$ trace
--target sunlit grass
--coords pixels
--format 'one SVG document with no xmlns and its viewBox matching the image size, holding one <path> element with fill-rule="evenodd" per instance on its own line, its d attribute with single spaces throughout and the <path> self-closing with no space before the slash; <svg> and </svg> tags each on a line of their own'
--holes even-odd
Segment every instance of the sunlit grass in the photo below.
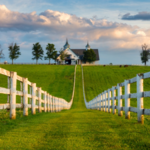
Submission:
<svg viewBox="0 0 150 150">
<path fill-rule="evenodd" d="M 96 110 L 89 110 L 85 108 L 83 97 L 82 88 L 82 79 L 81 68 L 82 67 L 78 66 L 76 76 L 77 77 L 76 82 L 75 95 L 73 105 L 71 110 L 65 110 L 58 113 L 38 113 L 33 116 L 30 113 L 28 117 L 23 117 L 21 110 L 17 112 L 17 117 L 18 116 L 16 120 L 8 120 L 9 112 L 3 110 L 0 115 L 0 149 L 38 149 L 42 150 L 45 149 L 57 149 L 80 150 L 84 149 L 88 150 L 95 149 L 99 150 L 126 149 L 133 149 L 146 150 L 150 148 L 150 119 L 148 118 L 145 119 L 145 124 L 143 125 L 137 123 L 136 118 L 136 114 L 131 114 L 132 116 L 131 120 L 128 120 L 123 117 L 119 117 L 119 116 Z M 91 82 L 90 81 L 85 82 Z"/>
<path fill-rule="evenodd" d="M 74 79 L 73 81 L 74 73 L 74 66 L 54 65 L 0 65 L 0 67 L 10 71 L 15 71 L 20 76 L 28 78 L 28 80 L 36 84 L 37 87 L 41 87 L 41 88 L 49 93 L 54 96 L 66 99 L 68 101 L 70 101 L 72 95 L 73 85 Z M 7 77 L 3 75 L 0 75 L 0 87 L 4 87 L 7 88 Z M 1 94 L 0 95 L 0 103 L 6 103 L 7 101 L 7 95 Z M 17 85 L 17 90 L 20 90 L 20 84 L 18 80 Z M 18 98 L 17 100 L 18 104 L 20 102 L 20 98 Z"/>
</svg>

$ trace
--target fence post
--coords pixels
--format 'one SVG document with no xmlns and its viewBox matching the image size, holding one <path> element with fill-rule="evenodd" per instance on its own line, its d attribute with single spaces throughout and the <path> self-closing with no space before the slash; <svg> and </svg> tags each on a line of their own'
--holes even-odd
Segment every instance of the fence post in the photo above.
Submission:
<svg viewBox="0 0 150 150">
<path fill-rule="evenodd" d="M 111 113 L 110 105 L 110 101 L 111 93 L 110 89 L 108 89 L 108 112 Z"/>
<path fill-rule="evenodd" d="M 102 111 L 104 111 L 104 93 L 102 93 Z"/>
<path fill-rule="evenodd" d="M 56 101 L 55 97 L 53 97 L 54 99 L 53 98 L 54 102 L 54 112 L 56 112 Z"/>
<path fill-rule="evenodd" d="M 50 110 L 52 113 L 52 96 L 50 94 Z"/>
<path fill-rule="evenodd" d="M 49 98 L 49 94 L 48 92 L 46 96 L 47 104 L 47 112 L 51 111 L 49 109 L 49 100 L 50 102 Z"/>
<path fill-rule="evenodd" d="M 57 112 L 57 99 L 58 98 L 54 97 L 55 105 L 55 112 Z"/>
<path fill-rule="evenodd" d="M 94 104 L 95 108 L 93 109 L 97 109 L 97 97 L 95 97 L 95 106 Z"/>
<path fill-rule="evenodd" d="M 52 96 L 52 112 L 54 112 L 54 96 Z"/>
<path fill-rule="evenodd" d="M 20 82 L 20 91 L 23 92 L 23 84 L 24 83 Z M 21 96 L 21 101 L 22 107 L 23 109 L 23 96 Z"/>
<path fill-rule="evenodd" d="M 97 110 L 99 110 L 99 94 L 97 97 Z"/>
<path fill-rule="evenodd" d="M 10 96 L 10 119 L 16 119 L 16 91 L 17 77 L 17 73 L 15 72 L 11 72 L 10 75 L 11 81 Z"/>
<path fill-rule="evenodd" d="M 130 119 L 130 113 L 129 109 L 130 105 L 130 100 L 129 96 L 130 92 L 130 83 L 129 85 L 128 80 L 125 80 L 124 84 L 125 82 L 125 117 L 126 119 Z"/>
<path fill-rule="evenodd" d="M 41 112 L 41 87 L 39 87 L 38 90 L 38 106 L 39 108 L 38 109 L 40 114 Z"/>
<path fill-rule="evenodd" d="M 36 83 L 32 83 L 31 87 L 32 85 L 32 106 L 31 104 L 32 110 L 32 114 L 36 114 L 36 107 L 35 109 L 36 101 Z"/>
<path fill-rule="evenodd" d="M 44 112 L 48 111 L 47 110 L 46 107 L 46 98 L 47 92 L 45 90 L 43 94 L 44 94 L 44 99 L 43 97 L 44 101 Z"/>
<path fill-rule="evenodd" d="M 8 77 L 7 80 L 7 88 L 10 89 L 10 77 Z M 7 98 L 7 103 L 10 103 L 10 95 L 8 93 Z"/>
<path fill-rule="evenodd" d="M 143 104 L 144 106 L 143 101 L 142 93 L 143 91 L 143 82 L 142 75 L 137 74 L 137 118 L 138 122 L 144 124 L 144 115 L 142 113 L 142 109 L 144 108 Z"/>
<path fill-rule="evenodd" d="M 57 98 L 57 112 L 59 112 L 59 98 Z"/>
<path fill-rule="evenodd" d="M 103 93 L 103 110 L 105 113 L 105 90 Z"/>
<path fill-rule="evenodd" d="M 122 86 L 121 88 L 120 84 L 117 85 L 118 91 L 118 116 L 122 116 L 122 110 L 121 112 L 122 102 L 121 96 L 122 94 Z"/>
<path fill-rule="evenodd" d="M 30 95 L 32 95 L 32 87 L 30 85 Z M 32 104 L 32 98 L 30 98 L 30 104 Z"/>
<path fill-rule="evenodd" d="M 99 110 L 101 110 L 101 93 L 99 96 Z"/>
<path fill-rule="evenodd" d="M 112 87 L 112 95 L 113 107 L 113 114 L 116 114 L 116 108 L 115 110 L 116 102 L 115 98 L 116 94 L 115 87 Z"/>
<path fill-rule="evenodd" d="M 107 103 L 108 99 L 107 101 L 108 96 L 108 92 L 107 94 L 108 91 L 105 91 L 105 112 L 108 112 L 108 105 Z"/>
<path fill-rule="evenodd" d="M 100 111 L 102 111 L 102 92 L 100 95 Z"/>
<path fill-rule="evenodd" d="M 28 83 L 28 78 L 23 78 L 23 114 L 24 116 L 28 116 L 28 84 L 27 81 Z"/>
</svg>

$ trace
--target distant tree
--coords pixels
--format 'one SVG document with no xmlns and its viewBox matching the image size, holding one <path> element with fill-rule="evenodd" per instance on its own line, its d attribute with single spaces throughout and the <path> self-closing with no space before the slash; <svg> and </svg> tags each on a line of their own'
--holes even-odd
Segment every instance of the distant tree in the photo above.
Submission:
<svg viewBox="0 0 150 150">
<path fill-rule="evenodd" d="M 58 56 L 57 55 L 57 51 L 54 51 L 53 59 L 55 60 L 55 64 Z"/>
<path fill-rule="evenodd" d="M 3 60 L 5 58 L 4 55 L 3 50 L 0 44 L 0 62 L 2 58 Z"/>
<path fill-rule="evenodd" d="M 64 61 L 67 55 L 61 47 L 60 53 L 61 65 L 63 61 L 63 59 Z"/>
<path fill-rule="evenodd" d="M 149 54 L 150 50 L 148 49 L 148 45 L 144 44 L 142 46 L 142 52 L 140 53 L 141 57 L 142 64 L 143 63 L 145 63 L 145 66 L 148 61 L 149 57 L 150 52 Z"/>
<path fill-rule="evenodd" d="M 84 53 L 83 60 L 85 62 L 89 62 L 90 63 L 96 60 L 96 55 L 94 51 L 92 50 L 94 49 L 92 49 L 82 52 Z"/>
<path fill-rule="evenodd" d="M 45 60 L 49 59 L 49 63 L 50 65 L 50 60 L 55 58 L 54 57 L 54 56 L 56 52 L 55 49 L 55 45 L 53 44 L 48 43 L 46 47 L 47 52 L 46 53 L 47 57 L 46 55 Z"/>
<path fill-rule="evenodd" d="M 41 61 L 44 54 L 44 52 L 40 44 L 39 43 L 38 41 L 37 43 L 33 44 L 32 52 L 33 58 L 32 57 L 33 60 L 36 59 L 36 65 L 38 63 L 38 59 L 41 59 Z"/>
<path fill-rule="evenodd" d="M 16 44 L 11 43 L 13 44 L 10 44 L 8 48 L 9 52 L 9 57 L 12 61 L 12 65 L 13 64 L 13 60 L 18 58 L 19 56 L 20 55 L 21 55 L 20 51 L 20 47 L 15 43 Z"/>
</svg>

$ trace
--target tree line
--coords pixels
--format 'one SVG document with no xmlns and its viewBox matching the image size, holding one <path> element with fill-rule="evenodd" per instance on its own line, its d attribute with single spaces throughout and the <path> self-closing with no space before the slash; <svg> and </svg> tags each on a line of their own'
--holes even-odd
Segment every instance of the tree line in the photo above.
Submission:
<svg viewBox="0 0 150 150">
<path fill-rule="evenodd" d="M 46 49 L 46 54 L 45 58 L 44 55 L 44 51 L 42 47 L 38 41 L 37 43 L 33 44 L 32 51 L 33 58 L 31 59 L 36 60 L 36 64 L 37 64 L 39 59 L 43 60 L 41 59 L 44 57 L 44 58 L 45 60 L 49 60 L 49 65 L 51 60 L 51 59 L 55 60 L 56 63 L 57 56 L 57 52 L 55 48 L 55 45 L 50 43 L 47 44 Z M 12 61 L 12 65 L 13 63 L 13 61 L 18 58 L 21 54 L 20 50 L 20 46 L 17 45 L 17 43 L 13 44 L 13 43 L 9 45 L 8 48 L 9 53 L 9 57 Z M 0 60 L 5 58 L 4 55 L 3 50 L 0 45 Z"/>
</svg>

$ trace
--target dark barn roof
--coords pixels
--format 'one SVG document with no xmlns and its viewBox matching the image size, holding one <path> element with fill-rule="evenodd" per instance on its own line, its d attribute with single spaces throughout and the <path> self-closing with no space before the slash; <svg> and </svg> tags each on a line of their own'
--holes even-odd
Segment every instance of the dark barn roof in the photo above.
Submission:
<svg viewBox="0 0 150 150">
<path fill-rule="evenodd" d="M 83 52 L 87 50 L 85 49 L 71 49 L 78 57 L 79 55 L 79 57 L 82 61 L 83 57 Z M 99 60 L 99 56 L 98 49 L 93 49 L 94 53 L 95 51 L 96 56 L 96 60 Z"/>
</svg>

